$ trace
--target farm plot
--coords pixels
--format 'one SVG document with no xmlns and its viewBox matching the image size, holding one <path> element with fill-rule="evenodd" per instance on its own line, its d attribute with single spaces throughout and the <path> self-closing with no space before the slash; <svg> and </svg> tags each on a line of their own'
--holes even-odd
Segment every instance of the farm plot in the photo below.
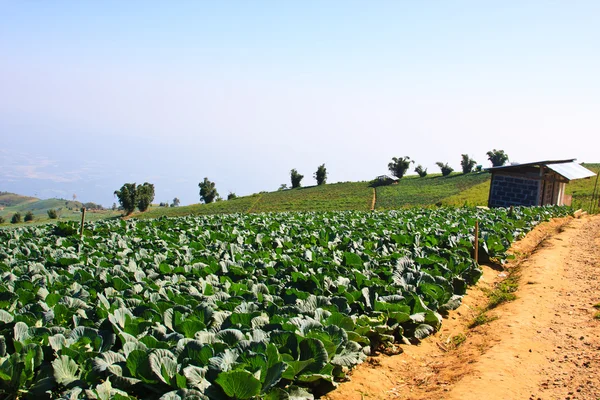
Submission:
<svg viewBox="0 0 600 400">
<path fill-rule="evenodd" d="M 72 223 L 29 227 L 0 232 L 0 394 L 14 398 L 130 398 L 271 399 L 308 398 L 331 390 L 350 368 L 363 361 L 367 355 L 395 342 L 415 343 L 439 329 L 444 311 L 458 307 L 468 285 L 475 283 L 482 272 L 471 258 L 474 221 L 480 220 L 482 253 L 503 260 L 510 243 L 542 220 L 569 213 L 565 208 L 517 208 L 511 214 L 506 210 L 449 209 L 372 212 L 295 213 L 209 216 L 151 220 L 103 221 L 89 224 L 81 242 Z"/>
</svg>

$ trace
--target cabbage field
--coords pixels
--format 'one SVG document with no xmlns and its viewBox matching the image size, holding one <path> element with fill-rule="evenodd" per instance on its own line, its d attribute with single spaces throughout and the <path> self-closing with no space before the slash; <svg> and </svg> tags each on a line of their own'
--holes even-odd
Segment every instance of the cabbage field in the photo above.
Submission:
<svg viewBox="0 0 600 400">
<path fill-rule="evenodd" d="M 307 399 L 328 392 L 367 356 L 393 343 L 416 343 L 439 329 L 444 312 L 458 307 L 469 285 L 476 283 L 482 272 L 472 258 L 475 220 L 480 222 L 480 254 L 504 261 L 509 245 L 541 221 L 568 214 L 568 208 L 484 209 L 418 209 L 384 212 L 287 213 L 243 215 L 239 214 L 88 223 L 81 240 L 74 222 L 0 230 L 0 395 L 4 398 L 177 399 Z"/>
</svg>

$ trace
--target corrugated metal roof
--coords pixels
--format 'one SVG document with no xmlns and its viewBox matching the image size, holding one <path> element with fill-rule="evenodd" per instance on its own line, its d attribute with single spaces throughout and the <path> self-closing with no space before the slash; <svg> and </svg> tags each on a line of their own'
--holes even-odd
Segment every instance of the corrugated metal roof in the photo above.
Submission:
<svg viewBox="0 0 600 400">
<path fill-rule="evenodd" d="M 582 166 L 575 162 L 567 162 L 569 163 L 553 164 L 549 164 L 545 166 L 550 169 L 569 180 L 588 178 L 596 175 L 595 173 Z"/>
<path fill-rule="evenodd" d="M 518 168 L 529 166 L 537 166 L 555 164 L 569 163 L 575 161 L 575 159 L 567 159 L 565 160 L 548 160 L 531 162 L 523 163 L 517 163 L 501 166 L 488 168 L 485 170 L 489 171 L 509 169 Z"/>
</svg>

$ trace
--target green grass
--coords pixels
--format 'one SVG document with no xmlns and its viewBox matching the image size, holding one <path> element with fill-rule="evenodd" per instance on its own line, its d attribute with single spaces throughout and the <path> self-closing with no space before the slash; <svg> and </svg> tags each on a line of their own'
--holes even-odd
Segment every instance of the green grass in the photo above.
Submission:
<svg viewBox="0 0 600 400">
<path fill-rule="evenodd" d="M 442 200 L 442 204 L 446 206 L 487 206 L 491 180 L 488 180 L 470 187 L 470 188 L 448 197 Z"/>
<path fill-rule="evenodd" d="M 498 317 L 496 316 L 489 316 L 486 312 L 482 312 L 474 318 L 468 326 L 471 329 L 488 323 L 498 319 Z"/>
<path fill-rule="evenodd" d="M 591 201 L 596 181 L 596 177 L 590 177 L 592 178 L 575 180 L 567 184 L 566 189 L 566 194 L 570 194 L 573 196 L 572 205 L 575 210 L 580 208 L 589 211 Z M 584 167 L 596 173 L 600 173 L 600 163 L 595 163 L 591 164 L 583 164 Z"/>
<path fill-rule="evenodd" d="M 454 336 L 450 339 L 450 344 L 452 348 L 456 348 L 466 341 L 466 337 L 465 335 L 461 333 Z"/>
<path fill-rule="evenodd" d="M 289 211 L 326 211 L 349 210 L 370 210 L 373 196 L 373 191 L 368 182 L 353 182 L 351 183 L 339 183 L 317 186 L 307 187 L 264 193 L 250 211 L 255 213 L 264 212 Z"/>
<path fill-rule="evenodd" d="M 259 198 L 262 194 L 256 194 L 251 196 L 239 197 L 232 200 L 215 202 L 208 204 L 196 204 L 187 206 L 171 207 L 164 207 L 152 206 L 149 210 L 144 213 L 136 213 L 132 215 L 137 218 L 156 218 L 162 216 L 175 217 L 179 216 L 217 214 L 230 213 L 246 213 Z"/>
<path fill-rule="evenodd" d="M 431 174 L 423 178 L 416 176 L 408 176 L 403 178 L 396 184 L 377 187 L 377 200 L 376 209 L 387 210 L 415 206 L 423 206 L 434 205 L 437 203 L 444 203 L 444 200 L 480 184 L 489 183 L 490 177 L 489 172 L 465 174 L 455 173 L 443 178 L 440 174 Z M 475 200 L 466 199 L 457 201 L 461 201 L 461 206 L 465 202 L 472 204 Z M 487 195 L 485 202 L 487 205 Z"/>
</svg>

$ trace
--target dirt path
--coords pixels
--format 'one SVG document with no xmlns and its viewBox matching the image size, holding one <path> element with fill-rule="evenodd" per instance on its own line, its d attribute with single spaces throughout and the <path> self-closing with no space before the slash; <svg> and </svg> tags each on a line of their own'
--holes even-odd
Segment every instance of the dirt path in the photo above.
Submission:
<svg viewBox="0 0 600 400">
<path fill-rule="evenodd" d="M 405 346 L 403 354 L 392 356 L 380 356 L 372 358 L 353 372 L 351 381 L 341 384 L 339 388 L 327 396 L 330 400 L 347 399 L 446 399 L 450 400 L 489 399 L 600 399 L 600 320 L 593 318 L 598 311 L 593 306 L 600 303 L 600 216 L 580 219 L 564 219 L 541 225 L 513 247 L 517 259 L 510 267 L 519 269 L 520 278 L 516 301 L 504 304 L 486 313 L 496 320 L 471 329 L 467 326 L 487 303 L 484 291 L 494 286 L 506 273 L 484 266 L 484 274 L 479 284 L 469 291 L 462 306 L 445 320 L 441 331 L 418 346 Z M 531 254 L 527 257 L 518 255 Z"/>
<path fill-rule="evenodd" d="M 376 188 L 373 188 L 373 194 L 371 207 L 371 211 L 375 210 L 376 204 L 376 198 L 377 200 L 376 193 Z"/>
</svg>

